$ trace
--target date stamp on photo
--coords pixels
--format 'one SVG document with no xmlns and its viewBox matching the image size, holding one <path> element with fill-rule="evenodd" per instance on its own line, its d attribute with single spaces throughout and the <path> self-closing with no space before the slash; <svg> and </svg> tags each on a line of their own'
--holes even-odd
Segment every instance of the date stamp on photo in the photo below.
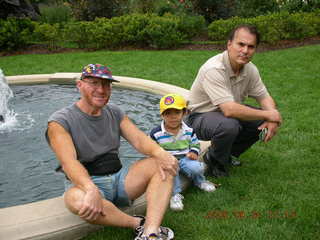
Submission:
<svg viewBox="0 0 320 240">
<path fill-rule="evenodd" d="M 263 212 L 261 211 L 252 211 L 248 212 L 239 210 L 230 211 L 220 210 L 213 210 L 208 212 L 206 216 L 204 216 L 204 218 L 209 219 L 226 219 L 230 218 L 243 219 L 257 219 L 261 218 L 278 219 L 290 219 L 298 217 L 296 211 L 290 210 L 282 210 L 284 211 L 276 210 L 271 210 Z"/>
</svg>

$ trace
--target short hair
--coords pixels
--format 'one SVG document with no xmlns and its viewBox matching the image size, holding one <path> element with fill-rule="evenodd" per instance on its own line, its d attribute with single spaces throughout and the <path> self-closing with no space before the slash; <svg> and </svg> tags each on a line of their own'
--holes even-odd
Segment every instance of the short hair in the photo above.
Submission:
<svg viewBox="0 0 320 240">
<path fill-rule="evenodd" d="M 247 24 L 242 24 L 237 26 L 229 33 L 229 35 L 228 40 L 231 41 L 233 40 L 236 32 L 241 29 L 244 29 L 250 32 L 251 34 L 255 35 L 256 39 L 256 46 L 258 46 L 260 42 L 260 34 L 255 26 Z"/>
</svg>

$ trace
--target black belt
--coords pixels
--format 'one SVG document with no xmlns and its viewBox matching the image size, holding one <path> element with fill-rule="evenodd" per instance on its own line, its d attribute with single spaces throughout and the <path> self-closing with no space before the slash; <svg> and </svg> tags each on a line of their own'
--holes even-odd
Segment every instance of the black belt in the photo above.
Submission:
<svg viewBox="0 0 320 240">
<path fill-rule="evenodd" d="M 100 155 L 97 157 L 91 162 L 82 162 L 81 164 L 85 167 L 88 172 L 90 176 L 100 176 L 112 174 L 117 173 L 122 167 L 118 154 L 114 153 L 107 153 Z M 56 172 L 64 172 L 61 166 L 56 167 Z"/>
</svg>

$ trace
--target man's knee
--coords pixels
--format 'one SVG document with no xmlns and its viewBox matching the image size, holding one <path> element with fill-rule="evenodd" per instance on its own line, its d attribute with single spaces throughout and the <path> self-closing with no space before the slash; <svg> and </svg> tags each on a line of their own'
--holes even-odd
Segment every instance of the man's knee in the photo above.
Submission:
<svg viewBox="0 0 320 240">
<path fill-rule="evenodd" d="M 77 214 L 78 214 L 79 210 L 80 210 L 84 195 L 84 192 L 78 188 L 74 187 L 73 187 L 64 193 L 64 201 L 66 206 L 72 213 Z"/>
<path fill-rule="evenodd" d="M 241 126 L 238 120 L 236 119 L 231 118 L 227 118 L 219 124 L 217 131 L 217 135 L 230 137 L 231 138 L 235 138 L 239 133 Z"/>
</svg>

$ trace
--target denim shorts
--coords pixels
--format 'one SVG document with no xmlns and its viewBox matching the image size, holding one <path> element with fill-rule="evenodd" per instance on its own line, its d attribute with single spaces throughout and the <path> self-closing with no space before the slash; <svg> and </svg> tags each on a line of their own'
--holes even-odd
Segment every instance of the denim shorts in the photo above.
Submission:
<svg viewBox="0 0 320 240">
<path fill-rule="evenodd" d="M 91 179 L 93 182 L 98 188 L 103 197 L 108 200 L 115 204 L 115 205 L 119 207 L 129 206 L 133 203 L 132 202 L 129 198 L 125 190 L 125 179 L 128 173 L 129 168 L 128 166 L 124 166 L 116 173 L 108 175 L 98 176 L 91 176 Z M 65 188 L 66 192 L 71 186 L 72 188 L 73 184 L 70 180 L 66 179 L 65 182 Z"/>
</svg>

